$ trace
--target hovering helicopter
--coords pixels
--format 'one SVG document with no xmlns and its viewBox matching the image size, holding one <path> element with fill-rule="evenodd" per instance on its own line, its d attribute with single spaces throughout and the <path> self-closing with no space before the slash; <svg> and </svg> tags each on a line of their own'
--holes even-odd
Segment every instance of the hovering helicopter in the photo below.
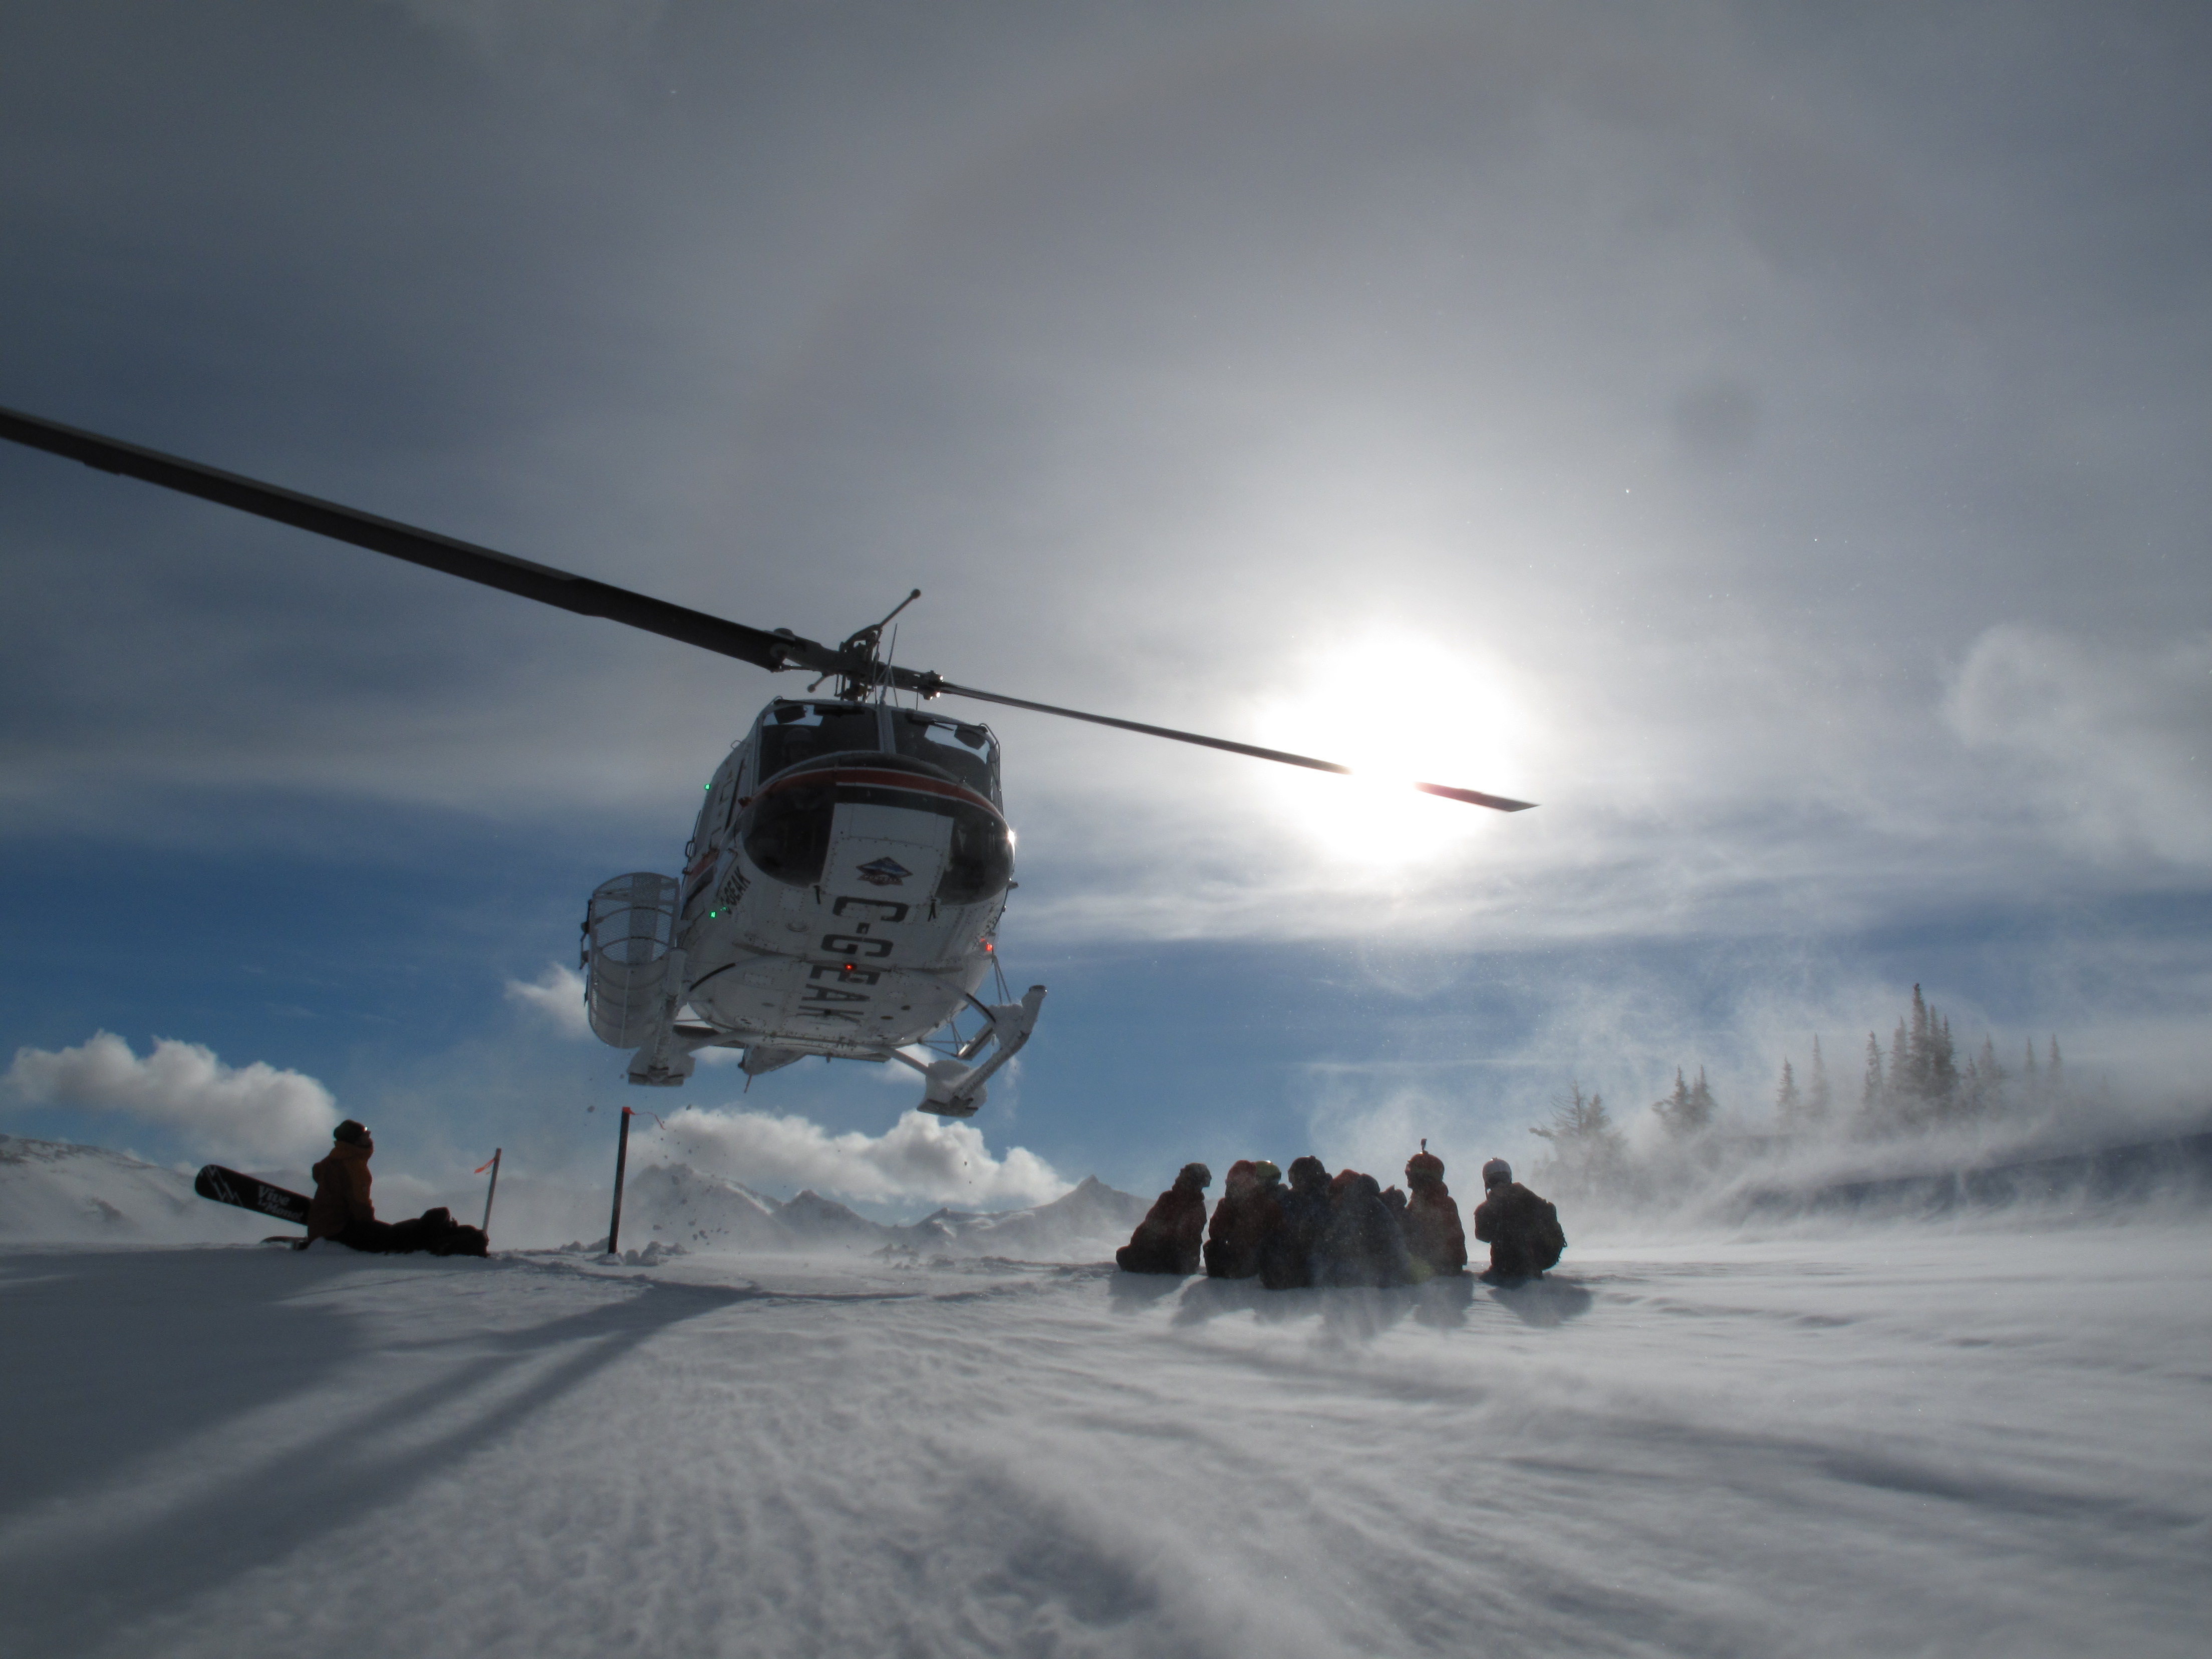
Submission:
<svg viewBox="0 0 2212 1659">
<path fill-rule="evenodd" d="M 922 1074 L 925 1113 L 967 1118 L 987 1099 L 987 1083 L 1030 1038 L 1046 993 L 1040 985 L 1013 1000 L 996 970 L 995 936 L 1013 881 L 1015 836 L 1003 813 L 1000 743 L 988 726 L 892 703 L 890 693 L 963 697 L 1325 772 L 1349 774 L 1352 768 L 1314 757 L 1003 696 L 884 661 L 883 630 L 920 592 L 833 647 L 781 629 L 765 631 L 27 414 L 0 409 L 0 437 L 569 611 L 614 621 L 767 669 L 815 673 L 809 696 L 773 700 L 717 768 L 686 849 L 681 876 L 636 872 L 601 884 L 588 900 L 580 952 L 590 1025 L 603 1042 L 633 1052 L 627 1075 L 634 1085 L 681 1085 L 703 1048 L 738 1049 L 747 1079 L 811 1055 L 905 1064 Z M 1533 803 L 1425 781 L 1411 787 L 1432 795 L 1510 813 Z M 995 975 L 1003 1000 L 986 1003 L 978 994 Z M 959 1020 L 973 1014 L 980 1028 L 963 1036 Z"/>
</svg>

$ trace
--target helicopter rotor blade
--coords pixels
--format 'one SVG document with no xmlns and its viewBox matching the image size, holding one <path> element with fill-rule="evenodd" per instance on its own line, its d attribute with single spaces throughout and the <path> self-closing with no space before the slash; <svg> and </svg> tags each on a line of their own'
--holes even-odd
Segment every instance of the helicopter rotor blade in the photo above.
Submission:
<svg viewBox="0 0 2212 1659">
<path fill-rule="evenodd" d="M 796 668 L 842 676 L 853 685 L 887 685 L 927 696 L 953 695 L 1320 771 L 1351 775 L 1356 769 L 1310 757 L 1003 696 L 947 682 L 939 675 L 880 664 L 865 629 L 841 647 L 830 647 L 784 630 L 765 631 L 369 514 L 24 413 L 0 408 L 0 437 L 106 471 L 129 477 L 579 614 L 605 618 L 773 671 Z M 1432 795 L 1508 812 L 1526 810 L 1534 804 L 1449 786 L 1419 781 L 1411 787 Z"/>
<path fill-rule="evenodd" d="M 837 649 L 784 632 L 768 632 L 343 506 L 17 411 L 0 409 L 0 438 L 288 525 L 582 615 L 602 617 L 771 670 L 792 667 L 839 672 L 848 661 Z"/>
<path fill-rule="evenodd" d="M 915 674 L 913 684 L 902 687 L 932 695 L 951 695 L 1037 712 L 1306 769 L 1346 775 L 1358 775 L 1356 768 L 1314 757 L 1199 734 L 1040 703 L 951 684 L 937 676 Z M 1439 797 L 1508 812 L 1529 810 L 1534 804 L 1448 785 L 1416 781 L 1411 787 Z"/>
</svg>

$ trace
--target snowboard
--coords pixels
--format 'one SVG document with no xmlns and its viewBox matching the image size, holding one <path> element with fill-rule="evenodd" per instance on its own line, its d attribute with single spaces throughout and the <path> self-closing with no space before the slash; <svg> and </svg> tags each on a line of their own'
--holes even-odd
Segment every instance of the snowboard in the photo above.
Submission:
<svg viewBox="0 0 2212 1659">
<path fill-rule="evenodd" d="M 310 1201 L 306 1196 L 221 1166 L 210 1165 L 200 1169 L 194 1181 L 194 1190 L 202 1198 L 266 1214 L 302 1226 L 307 1224 Z"/>
</svg>

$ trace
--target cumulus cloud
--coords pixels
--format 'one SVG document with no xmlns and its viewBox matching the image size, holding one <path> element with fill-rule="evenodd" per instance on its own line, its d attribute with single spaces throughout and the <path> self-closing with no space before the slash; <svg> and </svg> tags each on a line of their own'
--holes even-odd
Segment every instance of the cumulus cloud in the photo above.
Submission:
<svg viewBox="0 0 2212 1659">
<path fill-rule="evenodd" d="M 121 1036 L 101 1031 L 79 1047 L 56 1051 L 19 1048 L 4 1079 L 8 1092 L 21 1103 L 64 1106 L 94 1112 L 112 1112 L 176 1132 L 204 1156 L 270 1164 L 303 1158 L 323 1150 L 341 1115 L 330 1093 L 313 1077 L 258 1062 L 240 1068 L 226 1065 L 206 1046 L 161 1038 L 143 1060 Z"/>
<path fill-rule="evenodd" d="M 2047 818 L 2076 841 L 2106 852 L 2139 847 L 2178 864 L 2212 863 L 2212 634 L 2199 634 L 2150 650 L 2108 648 L 2044 629 L 2007 623 L 1980 635 L 1959 671 L 1943 707 L 1947 722 L 1963 742 L 2010 769 Z"/>
<path fill-rule="evenodd" d="M 551 1022 L 565 1036 L 585 1037 L 592 1035 L 584 1000 L 584 981 L 580 974 L 558 963 L 551 963 L 535 983 L 509 979 L 504 989 L 507 1000 L 538 1013 Z"/>
<path fill-rule="evenodd" d="M 758 1186 L 793 1185 L 861 1201 L 920 1200 L 969 1207 L 1009 1206 L 1049 1200 L 1071 1187 L 1043 1159 L 1019 1146 L 995 1158 L 973 1125 L 909 1111 L 879 1137 L 855 1132 L 833 1135 L 804 1117 L 686 1107 L 668 1120 L 667 1131 L 677 1149 L 694 1164 Z"/>
</svg>

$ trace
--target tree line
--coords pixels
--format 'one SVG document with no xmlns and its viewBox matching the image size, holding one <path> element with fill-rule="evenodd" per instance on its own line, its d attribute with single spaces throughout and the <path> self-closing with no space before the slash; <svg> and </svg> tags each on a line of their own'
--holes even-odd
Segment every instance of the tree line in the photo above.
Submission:
<svg viewBox="0 0 2212 1659">
<path fill-rule="evenodd" d="M 2064 1092 L 2062 1049 L 2054 1033 L 2040 1061 L 2031 1039 L 2016 1069 L 2004 1066 L 1987 1035 L 1978 1052 L 1960 1063 L 1949 1020 L 1915 985 L 1910 1009 L 1901 1015 L 1886 1049 L 1876 1032 L 1868 1033 L 1856 1102 L 1840 1101 L 1819 1035 L 1813 1036 L 1808 1066 L 1801 1082 L 1793 1055 L 1784 1055 L 1773 1102 L 1776 1130 L 1786 1138 L 1828 1133 L 1881 1138 L 1990 1120 L 2013 1112 L 2040 1109 Z M 1585 1092 L 1578 1081 L 1553 1105 L 1549 1120 L 1530 1130 L 1549 1146 L 1541 1176 L 1571 1188 L 1617 1185 L 1629 1173 L 1629 1139 L 1599 1092 Z M 1701 1066 L 1692 1079 L 1679 1067 L 1672 1091 L 1648 1108 L 1662 1125 L 1665 1143 L 1679 1157 L 1694 1157 L 1711 1147 L 1721 1109 Z"/>
</svg>

